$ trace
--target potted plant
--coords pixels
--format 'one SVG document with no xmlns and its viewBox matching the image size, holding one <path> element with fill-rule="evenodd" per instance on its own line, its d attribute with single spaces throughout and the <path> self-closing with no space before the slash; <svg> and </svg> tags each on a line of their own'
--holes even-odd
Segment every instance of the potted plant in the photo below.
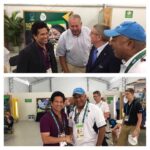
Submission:
<svg viewBox="0 0 150 150">
<path fill-rule="evenodd" d="M 16 50 L 18 51 L 23 39 L 22 40 L 22 35 L 24 27 L 24 20 L 23 18 L 18 16 L 19 12 L 20 11 L 15 11 L 15 13 L 14 11 L 10 17 L 5 13 L 4 16 L 4 29 L 5 43 L 10 44 L 12 44 L 13 50 L 17 49 Z M 10 49 L 12 49 L 11 47 Z"/>
</svg>

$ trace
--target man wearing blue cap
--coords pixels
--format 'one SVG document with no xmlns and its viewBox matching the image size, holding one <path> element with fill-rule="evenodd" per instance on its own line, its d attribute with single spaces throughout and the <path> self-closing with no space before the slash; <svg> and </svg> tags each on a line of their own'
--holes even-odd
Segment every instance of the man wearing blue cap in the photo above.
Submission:
<svg viewBox="0 0 150 150">
<path fill-rule="evenodd" d="M 106 124 L 104 116 L 102 112 L 98 107 L 93 104 L 89 102 L 84 90 L 80 87 L 73 89 L 73 96 L 76 105 L 74 109 L 70 114 L 69 121 L 69 125 L 71 132 L 73 136 L 74 145 L 77 146 L 97 146 L 102 145 L 105 133 L 105 128 Z"/>
<path fill-rule="evenodd" d="M 120 72 L 129 73 L 145 73 L 146 71 L 146 58 L 145 60 L 146 52 L 146 48 L 145 50 L 146 44 L 146 35 L 145 31 L 142 26 L 137 23 L 138 22 L 129 21 L 125 21 L 114 29 L 110 30 L 105 30 L 104 33 L 106 36 L 111 37 L 112 37 L 112 40 L 110 42 L 111 45 L 114 50 L 114 53 L 116 57 L 122 60 L 123 64 L 122 66 L 121 64 L 121 68 Z"/>
</svg>

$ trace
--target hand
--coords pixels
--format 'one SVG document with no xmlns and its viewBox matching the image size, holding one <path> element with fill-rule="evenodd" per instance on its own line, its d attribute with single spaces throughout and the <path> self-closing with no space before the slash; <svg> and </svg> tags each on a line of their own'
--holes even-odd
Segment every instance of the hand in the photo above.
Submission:
<svg viewBox="0 0 150 150">
<path fill-rule="evenodd" d="M 66 135 L 65 138 L 65 142 L 70 143 L 72 143 L 72 136 L 70 135 Z"/>
<path fill-rule="evenodd" d="M 140 129 L 135 129 L 132 133 L 133 138 L 134 137 L 137 137 L 139 135 Z"/>
</svg>

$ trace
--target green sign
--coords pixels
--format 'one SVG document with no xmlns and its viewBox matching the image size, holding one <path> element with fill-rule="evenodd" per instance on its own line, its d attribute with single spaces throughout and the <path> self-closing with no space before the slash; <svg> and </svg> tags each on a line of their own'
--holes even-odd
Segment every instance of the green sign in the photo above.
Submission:
<svg viewBox="0 0 150 150">
<path fill-rule="evenodd" d="M 32 99 L 25 99 L 26 104 L 27 103 L 31 103 L 32 101 Z"/>
<path fill-rule="evenodd" d="M 133 18 L 133 11 L 131 10 L 126 10 L 125 13 L 125 18 Z"/>
<path fill-rule="evenodd" d="M 113 97 L 111 96 L 109 97 L 107 97 L 107 103 L 110 104 L 111 104 L 112 100 L 113 102 Z"/>
</svg>

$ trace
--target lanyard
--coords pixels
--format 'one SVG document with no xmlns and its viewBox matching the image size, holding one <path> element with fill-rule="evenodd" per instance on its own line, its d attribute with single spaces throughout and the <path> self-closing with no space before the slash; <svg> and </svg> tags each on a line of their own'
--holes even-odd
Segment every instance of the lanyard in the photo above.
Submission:
<svg viewBox="0 0 150 150">
<path fill-rule="evenodd" d="M 86 106 L 83 117 L 82 122 L 83 124 L 85 119 L 85 118 L 88 108 L 89 102 L 87 102 Z M 75 117 L 77 121 L 77 117 L 79 117 L 80 113 L 76 113 L 76 108 L 75 111 Z M 74 118 L 74 120 L 75 120 L 75 119 Z"/>
<path fill-rule="evenodd" d="M 53 118 L 54 121 L 56 125 L 58 130 L 58 134 L 62 133 L 60 132 L 60 128 L 57 120 L 56 121 L 56 117 L 55 117 L 53 112 L 52 111 L 51 109 L 50 112 L 50 113 Z M 62 119 L 63 125 L 63 129 L 65 133 L 65 119 L 63 123 L 63 117 Z"/>
<path fill-rule="evenodd" d="M 126 74 L 136 62 L 140 59 L 146 55 L 146 50 L 143 51 L 134 58 L 127 67 L 125 71 Z"/>
<path fill-rule="evenodd" d="M 128 114 L 127 114 L 129 105 L 127 105 L 126 110 L 126 115 L 128 115 L 130 118 L 130 114 L 133 106 L 133 101 L 130 107 L 129 112 Z"/>
</svg>

